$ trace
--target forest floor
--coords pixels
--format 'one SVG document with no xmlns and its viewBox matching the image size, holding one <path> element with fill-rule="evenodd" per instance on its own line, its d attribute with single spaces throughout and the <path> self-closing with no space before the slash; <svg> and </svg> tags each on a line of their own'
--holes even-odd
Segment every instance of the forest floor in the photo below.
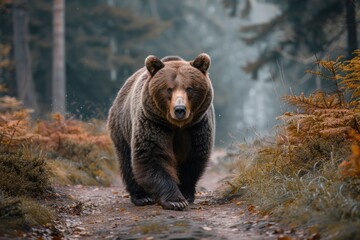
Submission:
<svg viewBox="0 0 360 240">
<path fill-rule="evenodd" d="M 212 160 L 209 167 L 199 183 L 195 202 L 185 211 L 175 211 L 163 210 L 160 205 L 137 207 L 130 202 L 129 196 L 120 180 L 111 187 L 86 186 L 82 185 L 55 187 L 56 201 L 51 201 L 52 207 L 58 210 L 58 218 L 55 225 L 49 229 L 39 228 L 26 235 L 25 238 L 38 239 L 160 239 L 286 239 L 300 239 L 305 237 L 301 231 L 285 227 L 273 221 L 269 217 L 257 213 L 252 205 L 242 202 L 241 197 L 228 200 L 222 199 L 216 190 L 224 183 L 224 179 L 228 178 L 231 173 L 217 161 Z"/>
</svg>

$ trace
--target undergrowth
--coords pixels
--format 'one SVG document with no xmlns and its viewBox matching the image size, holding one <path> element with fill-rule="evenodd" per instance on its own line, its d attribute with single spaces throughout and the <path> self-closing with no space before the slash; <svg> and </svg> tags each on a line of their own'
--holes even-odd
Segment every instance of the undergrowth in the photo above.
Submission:
<svg viewBox="0 0 360 240">
<path fill-rule="evenodd" d="M 50 121 L 39 120 L 32 124 L 30 117 L 30 111 L 21 107 L 21 102 L 8 96 L 2 96 L 0 100 L 0 236 L 3 234 L 18 235 L 34 226 L 42 225 L 50 222 L 54 217 L 54 211 L 43 205 L 43 199 L 50 194 L 54 185 L 76 184 L 109 186 L 114 180 L 117 168 L 114 159 L 110 140 L 105 131 L 105 123 L 97 120 L 86 122 L 68 119 L 55 113 Z M 6 90 L 2 85 L 0 91 Z"/>
<path fill-rule="evenodd" d="M 20 196 L 24 195 L 36 197 L 36 196 L 41 194 L 50 189 L 49 179 L 49 175 L 46 168 L 45 158 L 39 155 L 34 156 L 29 152 L 21 147 L 18 151 L 13 153 L 3 152 L 1 151 L 5 151 L 0 148 L 0 168 L 0 182 L 1 190 L 6 193 L 12 196 Z"/>
<path fill-rule="evenodd" d="M 285 102 L 295 107 L 294 111 L 285 113 L 277 118 L 284 123 L 279 126 L 275 139 L 259 139 L 251 145 L 239 144 L 239 152 L 236 156 L 238 175 L 229 185 L 232 193 L 240 194 L 251 203 L 257 205 L 261 213 L 270 215 L 286 223 L 306 229 L 311 233 L 316 232 L 328 239 L 358 239 L 360 235 L 360 130 L 359 126 L 360 112 L 359 100 L 360 96 L 360 51 L 356 51 L 353 59 L 346 61 L 339 58 L 335 61 L 318 61 L 321 70 L 317 72 L 310 72 L 333 82 L 336 90 L 330 93 L 318 91 L 306 97 L 303 93 L 298 96 L 289 95 L 282 98 Z"/>
<path fill-rule="evenodd" d="M 52 170 L 52 174 L 56 176 L 55 181 L 68 184 L 100 185 L 109 186 L 112 182 L 117 168 L 113 156 L 111 141 L 105 132 L 105 122 L 83 122 L 76 120 L 65 120 L 60 114 L 55 114 L 51 122 L 38 121 L 34 129 L 34 134 L 39 136 L 36 138 L 32 138 L 32 142 L 37 142 L 43 151 L 46 151 L 49 158 L 48 165 Z M 100 131 L 99 126 L 103 126 Z"/>
</svg>

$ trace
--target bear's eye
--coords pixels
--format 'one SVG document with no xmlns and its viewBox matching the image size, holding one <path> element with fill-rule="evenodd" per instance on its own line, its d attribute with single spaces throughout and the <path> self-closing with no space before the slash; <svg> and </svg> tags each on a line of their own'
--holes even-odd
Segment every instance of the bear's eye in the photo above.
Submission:
<svg viewBox="0 0 360 240">
<path fill-rule="evenodd" d="M 193 92 L 193 88 L 189 87 L 187 87 L 186 90 L 188 94 L 192 93 Z"/>
<path fill-rule="evenodd" d="M 167 91 L 170 95 L 172 92 L 172 88 L 167 88 Z"/>
</svg>

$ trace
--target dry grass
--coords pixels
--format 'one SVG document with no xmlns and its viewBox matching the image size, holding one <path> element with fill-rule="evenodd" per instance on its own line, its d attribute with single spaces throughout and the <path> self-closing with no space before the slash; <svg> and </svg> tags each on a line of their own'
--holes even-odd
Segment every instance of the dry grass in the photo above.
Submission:
<svg viewBox="0 0 360 240">
<path fill-rule="evenodd" d="M 41 154 L 46 160 L 46 165 L 51 169 L 50 174 L 52 182 L 62 185 L 67 184 L 104 185 L 108 186 L 113 182 L 117 167 L 112 148 L 111 142 L 105 131 L 105 122 L 95 121 L 86 123 L 74 120 L 67 120 L 58 114 L 53 115 L 52 121 L 37 121 L 34 127 L 31 126 L 28 111 L 24 110 L 4 112 L 0 117 L 0 141 L 1 147 L 0 151 L 12 155 L 17 152 L 20 146 L 24 149 Z"/>
<path fill-rule="evenodd" d="M 43 196 L 46 192 L 51 190 L 48 170 L 43 156 L 31 153 L 26 147 L 19 147 L 18 151 L 14 152 L 7 151 L 3 146 L 0 149 L 0 234 L 6 234 L 15 235 L 22 231 L 27 231 L 33 226 L 38 226 L 48 223 L 53 219 L 52 214 L 50 209 L 40 204 L 36 199 Z"/>
<path fill-rule="evenodd" d="M 251 145 L 238 145 L 239 153 L 234 157 L 237 163 L 238 175 L 229 185 L 232 194 L 241 194 L 243 198 L 256 205 L 262 213 L 270 215 L 284 222 L 307 229 L 311 232 L 319 232 L 321 236 L 330 239 L 357 239 L 360 235 L 360 134 L 359 125 L 360 109 L 358 103 L 360 86 L 357 79 L 360 79 L 360 73 L 357 69 L 360 63 L 360 51 L 357 51 L 354 59 L 342 63 L 340 58 L 335 61 L 319 61 L 318 63 L 325 71 L 314 73 L 334 82 L 338 90 L 330 94 L 318 91 L 307 97 L 303 95 L 297 96 L 285 96 L 283 100 L 296 107 L 296 111 L 285 113 L 278 118 L 284 122 L 279 128 L 275 139 L 260 139 Z M 350 99 L 345 98 L 346 94 L 351 95 Z"/>
<path fill-rule="evenodd" d="M 51 190 L 53 185 L 77 184 L 92 185 L 101 185 L 108 186 L 113 182 L 118 168 L 114 159 L 111 142 L 105 130 L 105 122 L 96 120 L 87 123 L 69 119 L 64 119 L 60 114 L 55 114 L 50 121 L 38 121 L 34 124 L 31 123 L 29 115 L 30 111 L 22 108 L 20 102 L 13 98 L 0 96 L 0 233 L 15 235 L 22 231 L 27 231 L 33 226 L 38 226 L 52 221 L 52 212 L 46 207 L 40 206 L 38 199 Z"/>
<path fill-rule="evenodd" d="M 354 178 L 344 178 L 338 166 L 350 153 L 350 142 L 340 138 L 339 139 L 322 141 L 315 145 L 310 143 L 296 149 L 291 149 L 273 144 L 250 146 L 240 145 L 241 152 L 236 159 L 238 172 L 237 178 L 232 181 L 230 187 L 233 194 L 241 194 L 242 198 L 257 206 L 262 213 L 270 215 L 285 223 L 319 232 L 323 236 L 329 236 L 333 239 L 355 239 L 354 236 L 359 236 L 360 232 L 360 179 Z"/>
<path fill-rule="evenodd" d="M 61 115 L 53 115 L 53 122 L 38 122 L 35 128 L 35 133 L 42 136 L 38 139 L 41 145 L 46 146 L 49 157 L 56 161 L 49 161 L 49 164 L 55 177 L 59 172 L 58 180 L 65 179 L 73 184 L 96 185 L 103 185 L 108 186 L 113 182 L 117 167 L 112 148 L 111 142 L 105 131 L 105 122 L 94 121 L 86 123 L 74 120 L 65 120 Z M 67 169 L 67 176 L 64 176 L 63 167 Z"/>
<path fill-rule="evenodd" d="M 17 235 L 24 231 L 28 231 L 33 226 L 41 226 L 50 222 L 53 218 L 53 213 L 46 207 L 39 205 L 36 200 L 24 197 L 9 197 L 5 198 L 0 198 L 0 233 L 10 235 Z"/>
</svg>

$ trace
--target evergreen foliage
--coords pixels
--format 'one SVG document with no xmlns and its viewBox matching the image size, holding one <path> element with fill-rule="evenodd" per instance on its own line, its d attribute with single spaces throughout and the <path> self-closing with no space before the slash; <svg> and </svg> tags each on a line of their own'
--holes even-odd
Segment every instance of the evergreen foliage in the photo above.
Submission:
<svg viewBox="0 0 360 240">
<path fill-rule="evenodd" d="M 107 113 L 107 110 L 112 100 L 110 97 L 115 96 L 117 91 L 130 74 L 135 71 L 143 64 L 144 55 L 135 49 L 145 41 L 154 38 L 163 30 L 166 25 L 149 18 L 145 19 L 136 15 L 127 9 L 116 7 L 106 5 L 104 1 L 98 1 L 95 8 L 93 2 L 75 1 L 71 1 L 67 3 L 66 35 L 67 49 L 67 76 L 70 84 L 67 90 L 68 94 L 69 110 L 74 113 L 81 110 L 81 108 L 85 108 L 85 112 L 92 112 L 101 116 Z M 117 79 L 111 79 L 110 70 L 117 71 Z"/>
<path fill-rule="evenodd" d="M 294 0 L 290 1 L 282 0 L 266 0 L 265 2 L 274 4 L 279 8 L 280 12 L 270 20 L 266 22 L 244 26 L 239 30 L 246 35 L 242 38 L 247 45 L 259 45 L 260 52 L 258 58 L 248 62 L 243 68 L 247 73 L 252 73 L 254 78 L 257 78 L 258 71 L 265 66 L 271 66 L 274 70 L 280 65 L 286 69 L 293 68 L 302 71 L 304 70 L 295 64 L 298 62 L 306 63 L 308 59 L 315 55 L 320 58 L 329 51 L 333 54 L 345 54 L 347 51 L 347 47 L 342 37 L 346 31 L 345 10 L 345 1 L 339 0 L 333 0 L 325 1 L 317 0 L 313 1 L 307 0 Z"/>
<path fill-rule="evenodd" d="M 76 0 L 67 2 L 65 11 L 66 19 L 66 52 L 67 106 L 70 113 L 84 117 L 94 116 L 99 117 L 104 117 L 112 100 L 119 88 L 130 74 L 143 65 L 144 54 L 135 49 L 147 40 L 154 38 L 160 34 L 168 24 L 156 22 L 154 18 L 145 18 L 135 15 L 131 10 L 114 6 L 109 6 L 106 1 L 84 1 Z M 29 0 L 28 5 L 30 20 L 30 46 L 33 70 L 33 76 L 41 107 L 42 115 L 50 111 L 51 95 L 52 27 L 52 2 L 44 0 Z M 6 46 L 5 51 L 12 46 L 12 7 L 11 2 L 2 6 L 4 13 L 0 14 L 0 55 L 4 50 L 2 46 Z M 13 73 L 11 69 L 1 71 L 0 76 L 1 82 L 6 84 L 11 94 L 15 93 Z M 111 78 L 111 71 L 117 73 Z"/>
</svg>

